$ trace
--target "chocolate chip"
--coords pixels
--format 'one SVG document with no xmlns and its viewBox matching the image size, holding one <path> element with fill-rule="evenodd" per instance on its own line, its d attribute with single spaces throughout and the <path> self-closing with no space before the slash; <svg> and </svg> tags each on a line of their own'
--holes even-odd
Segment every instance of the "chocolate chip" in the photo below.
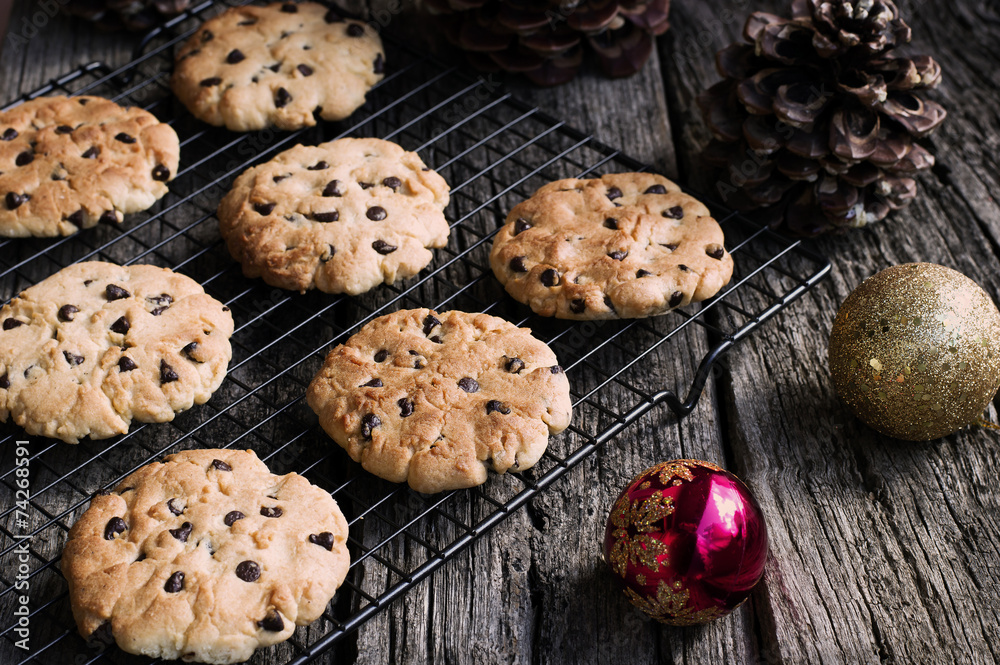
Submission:
<svg viewBox="0 0 1000 665">
<path fill-rule="evenodd" d="M 378 351 L 374 356 L 374 361 L 380 363 L 386 360 L 389 354 L 388 351 L 383 349 Z"/>
<path fill-rule="evenodd" d="M 507 372 L 516 374 L 521 372 L 525 368 L 525 364 L 518 356 L 513 358 L 507 358 L 504 367 Z"/>
<path fill-rule="evenodd" d="M 166 361 L 161 359 L 160 368 L 160 378 L 161 384 L 164 384 L 176 381 L 180 378 L 175 371 Z"/>
<path fill-rule="evenodd" d="M 9 210 L 14 210 L 31 199 L 30 195 L 26 194 L 20 194 L 12 192 L 8 192 L 6 195 L 5 200 L 7 206 Z"/>
<path fill-rule="evenodd" d="M 150 314 L 154 316 L 159 316 L 170 307 L 168 306 L 159 306 L 150 311 Z"/>
<path fill-rule="evenodd" d="M 64 351 L 63 353 L 65 358 L 67 362 L 70 366 L 76 366 L 82 364 L 85 360 L 83 356 L 79 356 L 74 354 L 69 351 Z"/>
<path fill-rule="evenodd" d="M 335 541 L 333 534 L 330 532 L 322 532 L 318 534 L 311 534 L 308 538 L 309 542 L 323 547 L 329 551 L 331 551 Z"/>
<path fill-rule="evenodd" d="M 5 390 L 10 388 L 10 383 L 8 373 L 5 372 L 0 378 L 0 388 Z"/>
<path fill-rule="evenodd" d="M 126 356 L 122 356 L 118 362 L 119 372 L 126 372 L 134 370 L 137 368 L 136 363 L 130 358 Z"/>
<path fill-rule="evenodd" d="M 164 585 L 164 590 L 169 593 L 176 593 L 181 591 L 184 586 L 184 572 L 176 571 L 167 580 Z"/>
<path fill-rule="evenodd" d="M 276 202 L 269 202 L 267 203 L 257 203 L 253 204 L 253 209 L 259 214 L 263 216 L 271 215 L 276 206 Z"/>
<path fill-rule="evenodd" d="M 414 410 L 414 403 L 412 400 L 405 398 L 401 398 L 396 402 L 400 409 L 400 416 L 404 418 L 408 417 L 413 414 Z"/>
<path fill-rule="evenodd" d="M 496 411 L 504 415 L 508 415 L 511 411 L 509 407 L 508 407 L 498 400 L 491 400 L 486 403 L 485 408 L 487 414 L 490 414 Z"/>
<path fill-rule="evenodd" d="M 387 218 L 387 213 L 385 209 L 380 206 L 373 206 L 367 209 L 366 215 L 370 220 L 375 221 L 382 221 Z"/>
<path fill-rule="evenodd" d="M 16 138 L 19 134 L 16 130 L 12 128 L 7 128 L 4 132 L 0 137 L 4 141 L 11 141 Z"/>
<path fill-rule="evenodd" d="M 380 427 L 382 423 L 378 416 L 369 413 L 362 417 L 361 422 L 361 434 L 364 439 L 371 440 L 372 436 L 372 430 L 375 428 Z"/>
<path fill-rule="evenodd" d="M 170 171 L 163 164 L 159 164 L 152 169 L 152 176 L 153 180 L 163 182 L 169 180 L 170 176 Z"/>
<path fill-rule="evenodd" d="M 360 387 L 372 387 L 374 388 L 383 387 L 383 382 L 378 378 L 374 378 L 369 381 L 361 385 Z"/>
<path fill-rule="evenodd" d="M 104 532 L 104 540 L 113 540 L 115 536 L 122 533 L 128 529 L 127 525 L 121 517 L 112 517 L 107 523 Z"/>
<path fill-rule="evenodd" d="M 307 77 L 313 74 L 313 70 L 310 66 L 303 64 L 299 64 L 296 69 L 305 77 Z"/>
<path fill-rule="evenodd" d="M 330 223 L 339 221 L 339 211 L 331 211 L 329 212 L 315 213 L 311 216 L 314 220 L 322 223 Z"/>
<path fill-rule="evenodd" d="M 73 129 L 72 127 L 65 125 L 61 125 L 56 127 L 55 132 L 58 134 L 68 134 L 72 133 Z"/>
<path fill-rule="evenodd" d="M 402 186 L 402 182 L 399 178 L 394 176 L 386 177 L 382 182 L 383 185 L 394 190 L 396 190 Z"/>
<path fill-rule="evenodd" d="M 208 30 L 204 30 L 201 35 L 201 39 L 202 43 L 210 41 L 214 38 L 214 34 Z"/>
<path fill-rule="evenodd" d="M 563 368 L 559 365 L 554 365 L 550 367 L 550 373 L 554 375 L 563 373 Z"/>
<path fill-rule="evenodd" d="M 374 73 L 379 74 L 383 74 L 385 71 L 385 61 L 383 56 L 380 52 L 376 57 L 374 61 L 373 68 Z"/>
<path fill-rule="evenodd" d="M 668 244 L 664 244 L 660 245 L 662 246 L 671 251 L 671 252 L 676 250 L 679 245 L 674 243 L 670 243 Z"/>
<path fill-rule="evenodd" d="M 67 221 L 79 226 L 84 223 L 85 219 L 85 213 L 84 209 L 81 209 L 67 216 Z"/>
<path fill-rule="evenodd" d="M 178 528 L 169 530 L 169 532 L 173 537 L 181 542 L 187 542 L 188 539 L 193 530 L 193 525 L 189 522 L 185 522 Z"/>
<path fill-rule="evenodd" d="M 279 632 L 283 630 L 284 624 L 279 613 L 274 609 L 270 609 L 262 620 L 257 623 L 259 627 L 265 630 L 273 632 Z"/>
<path fill-rule="evenodd" d="M 110 210 L 103 212 L 99 219 L 99 223 L 112 224 L 119 222 L 118 217 L 114 210 Z"/>
<path fill-rule="evenodd" d="M 675 291 L 670 297 L 668 303 L 669 307 L 673 308 L 679 306 L 683 300 L 684 294 L 680 291 Z"/>
<path fill-rule="evenodd" d="M 434 335 L 436 336 L 432 336 L 429 338 L 431 342 L 438 344 L 442 344 L 443 342 L 440 337 L 441 336 Z"/>
<path fill-rule="evenodd" d="M 245 518 L 245 515 L 239 511 L 235 510 L 226 514 L 224 518 L 224 522 L 227 527 L 231 527 L 235 522 L 241 520 Z"/>
<path fill-rule="evenodd" d="M 178 500 L 175 498 L 171 498 L 167 503 L 168 510 L 174 515 L 178 516 L 183 514 L 183 508 L 176 507 L 175 502 Z"/>
<path fill-rule="evenodd" d="M 373 249 L 380 254 L 385 255 L 389 254 L 397 250 L 398 247 L 390 244 L 380 239 L 373 242 L 372 245 Z"/>
<path fill-rule="evenodd" d="M 616 250 L 609 253 L 608 254 L 609 257 L 615 260 L 621 261 L 625 259 L 628 255 L 628 251 L 622 250 Z"/>
<path fill-rule="evenodd" d="M 364 35 L 364 28 L 360 25 L 355 23 L 351 23 L 347 28 L 346 32 L 349 36 L 354 37 L 360 37 Z"/>
<path fill-rule="evenodd" d="M 210 87 L 215 86 L 221 84 L 222 80 L 220 77 L 210 77 L 204 79 L 200 81 L 200 87 Z"/>
<path fill-rule="evenodd" d="M 256 581 L 260 576 L 260 567 L 256 562 L 249 560 L 245 560 L 236 566 L 235 573 L 238 578 L 248 583 Z"/>
<path fill-rule="evenodd" d="M 24 322 L 13 318 L 7 318 L 3 323 L 2 327 L 4 331 L 10 330 L 24 325 Z"/>
<path fill-rule="evenodd" d="M 584 312 L 586 308 L 586 303 L 584 299 L 575 299 L 571 301 L 569 307 L 572 313 L 580 314 Z"/>
<path fill-rule="evenodd" d="M 276 175 L 272 177 L 273 182 L 276 184 L 292 176 L 290 175 L 292 174 L 284 174 L 280 175 Z"/>
<path fill-rule="evenodd" d="M 656 184 L 651 186 L 644 191 L 644 194 L 656 194 L 658 195 L 663 194 L 667 194 L 667 191 L 664 185 L 660 184 Z"/>
<path fill-rule="evenodd" d="M 436 328 L 441 324 L 441 320 L 432 314 L 428 314 L 428 315 L 424 317 L 424 325 L 423 330 L 425 335 L 430 335 L 432 330 Z"/>
<path fill-rule="evenodd" d="M 518 218 L 514 224 L 514 235 L 518 235 L 527 229 L 532 228 L 532 224 L 523 218 Z"/>
<path fill-rule="evenodd" d="M 283 510 L 279 507 L 270 507 L 262 506 L 260 510 L 260 514 L 265 517 L 270 518 L 279 518 L 283 515 Z"/>
<path fill-rule="evenodd" d="M 616 310 L 610 296 L 605 295 L 603 300 L 606 307 L 613 312 L 617 311 Z"/>
<path fill-rule="evenodd" d="M 247 19 L 239 22 L 237 25 L 240 26 L 247 26 L 254 25 L 258 22 L 256 18 L 250 18 L 252 19 Z"/>
<path fill-rule="evenodd" d="M 271 71 L 276 73 L 280 70 L 282 62 L 278 62 L 268 67 Z"/>
<path fill-rule="evenodd" d="M 557 285 L 560 283 L 560 277 L 558 273 L 555 269 L 550 268 L 542 272 L 539 278 L 542 284 L 549 288 Z"/>
<path fill-rule="evenodd" d="M 338 13 L 333 10 L 329 10 L 324 17 L 325 22 L 329 24 L 340 22 L 344 20 Z"/>
<path fill-rule="evenodd" d="M 288 2 L 283 4 L 281 8 L 281 12 L 288 13 L 298 13 L 298 8 L 295 3 Z"/>
<path fill-rule="evenodd" d="M 136 143 L 136 139 L 132 136 L 126 133 L 120 132 L 114 137 L 118 141 L 127 144 L 132 144 Z"/>
<path fill-rule="evenodd" d="M 93 159 L 97 158 L 100 154 L 100 148 L 96 146 L 92 146 L 85 151 L 81 156 L 86 159 Z"/>
<path fill-rule="evenodd" d="M 622 197 L 623 195 L 622 191 L 618 187 L 612 186 L 614 187 L 609 188 L 607 192 L 607 196 L 609 200 L 614 200 Z"/>
<path fill-rule="evenodd" d="M 274 99 L 275 108 L 281 108 L 287 105 L 293 99 L 290 93 L 283 87 L 276 91 Z"/>
<path fill-rule="evenodd" d="M 607 218 L 604 222 L 604 227 L 610 229 L 615 230 L 619 230 L 618 221 L 613 218 Z"/>
<path fill-rule="evenodd" d="M 525 256 L 517 256 L 512 259 L 509 263 L 509 268 L 512 272 L 519 273 L 524 273 L 528 271 L 528 270 L 525 264 Z"/>
<path fill-rule="evenodd" d="M 181 354 L 193 362 L 199 363 L 203 362 L 194 357 L 193 354 L 199 347 L 199 344 L 196 342 L 190 342 L 181 349 Z"/>
<path fill-rule="evenodd" d="M 311 166 L 307 167 L 307 170 L 315 171 L 318 170 L 324 170 L 329 168 L 329 164 L 325 161 L 322 160 Z"/>
<path fill-rule="evenodd" d="M 29 164 L 34 161 L 34 153 L 30 151 L 25 151 L 18 154 L 15 160 L 16 166 L 24 166 Z M 86 157 L 86 153 L 83 155 Z"/>
<path fill-rule="evenodd" d="M 61 307 L 58 312 L 58 318 L 63 321 L 70 322 L 68 321 L 73 321 L 74 316 L 79 310 L 75 305 L 68 304 Z"/>
<path fill-rule="evenodd" d="M 152 303 L 160 305 L 169 304 L 173 303 L 173 299 L 171 295 L 166 293 L 160 293 L 162 294 L 151 296 L 146 296 L 146 300 Z"/>
<path fill-rule="evenodd" d="M 122 335 L 127 334 L 130 328 L 130 322 L 124 315 L 111 324 L 110 329 L 111 331 Z"/>
<path fill-rule="evenodd" d="M 222 471 L 233 471 L 230 465 L 223 461 L 218 459 L 213 459 L 211 466 L 216 469 Z"/>
<path fill-rule="evenodd" d="M 686 272 L 690 270 L 689 267 L 683 264 L 678 264 L 678 269 L 683 272 Z"/>
<path fill-rule="evenodd" d="M 84 106 L 91 100 L 84 98 L 76 100 L 78 101 L 78 103 L 82 106 Z"/>
<path fill-rule="evenodd" d="M 234 49 L 228 53 L 226 59 L 226 63 L 231 64 L 235 64 L 240 62 L 245 59 L 245 55 L 238 49 Z"/>
<path fill-rule="evenodd" d="M 332 180 L 325 186 L 322 192 L 322 197 L 339 197 L 343 196 L 343 194 L 339 187 L 340 184 L 338 180 Z"/>
<path fill-rule="evenodd" d="M 418 370 L 423 368 L 424 366 L 422 360 L 418 359 L 414 362 L 414 369 Z"/>
<path fill-rule="evenodd" d="M 667 210 L 663 211 L 662 216 L 666 218 L 677 219 L 682 219 L 684 215 L 684 209 L 680 206 L 675 206 Z"/>
<path fill-rule="evenodd" d="M 464 391 L 468 393 L 475 393 L 479 391 L 479 386 L 478 382 L 474 379 L 470 377 L 464 377 L 458 381 L 458 386 Z"/>
<path fill-rule="evenodd" d="M 636 277 L 639 278 L 644 278 L 642 277 L 650 276 L 652 273 L 644 269 L 639 269 L 636 273 Z"/>
<path fill-rule="evenodd" d="M 719 245 L 711 245 L 706 248 L 706 254 L 712 258 L 717 260 L 721 260 L 725 253 L 723 246 Z"/>
</svg>

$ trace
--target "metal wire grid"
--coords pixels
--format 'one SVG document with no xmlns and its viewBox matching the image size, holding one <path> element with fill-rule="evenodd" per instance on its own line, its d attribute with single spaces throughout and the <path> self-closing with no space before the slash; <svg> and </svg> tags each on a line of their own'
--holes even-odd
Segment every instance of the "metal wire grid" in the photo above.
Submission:
<svg viewBox="0 0 1000 665">
<path fill-rule="evenodd" d="M 506 297 L 488 268 L 489 241 L 511 207 L 548 181 L 645 167 L 466 72 L 445 65 L 387 39 L 389 73 L 360 111 L 344 123 L 290 133 L 231 134 L 201 125 L 175 104 L 166 85 L 174 48 L 216 7 L 207 2 L 157 32 L 133 62 L 116 69 L 99 62 L 84 66 L 27 95 L 94 94 L 145 107 L 175 128 L 182 140 L 182 165 L 168 195 L 149 212 L 131 216 L 122 226 L 103 226 L 60 240 L 12 240 L 0 242 L 0 295 L 5 299 L 75 261 L 99 260 L 167 266 L 191 276 L 232 309 L 237 324 L 229 375 L 211 400 L 166 424 L 134 426 L 125 436 L 73 446 L 30 437 L 11 425 L 0 429 L 0 603 L 5 609 L 0 629 L 0 663 L 145 662 L 100 642 L 87 644 L 77 634 L 57 564 L 66 533 L 98 488 L 113 486 L 132 471 L 171 452 L 190 447 L 252 447 L 276 474 L 297 471 L 332 493 L 350 521 L 351 572 L 337 597 L 319 622 L 298 629 L 290 641 L 255 655 L 255 661 L 304 664 L 327 650 L 656 405 L 666 402 L 679 416 L 691 411 L 720 355 L 826 276 L 830 264 L 800 246 L 716 205 L 712 210 L 724 229 L 737 268 L 730 286 L 709 303 L 649 320 L 578 324 L 540 319 Z M 372 318 L 397 309 L 422 306 L 490 312 L 531 329 L 555 349 L 573 386 L 574 420 L 567 432 L 555 438 L 535 469 L 491 479 L 482 487 L 427 497 L 368 475 L 325 437 L 301 397 L 327 351 Z M 241 170 L 298 143 L 313 143 L 341 136 L 378 136 L 417 151 L 452 184 L 451 239 L 429 268 L 415 278 L 357 298 L 284 292 L 243 278 L 219 239 L 214 213 L 219 199 Z M 28 439 L 31 498 L 27 524 L 16 523 L 15 441 Z M 24 582 L 30 586 L 31 651 L 14 649 L 16 617 L 11 613 Z M 687 359 L 687 370 L 665 386 L 666 378 L 643 368 L 671 349 Z M 707 354 L 695 358 L 684 349 L 707 347 Z"/>
</svg>

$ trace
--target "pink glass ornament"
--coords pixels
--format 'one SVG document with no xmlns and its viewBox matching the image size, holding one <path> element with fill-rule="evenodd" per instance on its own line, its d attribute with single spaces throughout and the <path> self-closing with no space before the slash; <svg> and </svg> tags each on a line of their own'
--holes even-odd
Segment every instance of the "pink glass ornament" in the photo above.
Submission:
<svg viewBox="0 0 1000 665">
<path fill-rule="evenodd" d="M 604 545 L 605 559 L 632 603 L 657 620 L 672 625 L 690 625 L 709 622 L 727 614 L 744 602 L 763 575 L 768 546 L 766 525 L 759 505 L 747 487 L 734 475 L 708 462 L 693 460 L 672 460 L 647 469 L 624 489 L 615 503 L 608 518 Z"/>
</svg>

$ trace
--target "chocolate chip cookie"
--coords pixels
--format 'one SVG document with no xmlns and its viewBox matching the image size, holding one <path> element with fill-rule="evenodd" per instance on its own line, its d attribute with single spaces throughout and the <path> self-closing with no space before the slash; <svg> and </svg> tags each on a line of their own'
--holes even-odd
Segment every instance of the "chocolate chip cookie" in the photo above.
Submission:
<svg viewBox="0 0 1000 665">
<path fill-rule="evenodd" d="M 385 55 L 377 32 L 364 23 L 344 18 L 334 10 L 313 2 L 284 2 L 262 6 L 234 7 L 205 22 L 179 50 L 171 85 L 176 95 L 196 117 L 210 124 L 236 131 L 258 130 L 270 126 L 291 130 L 315 125 L 317 115 L 326 120 L 340 120 L 349 116 L 364 103 L 367 91 L 385 75 Z"/>
<path fill-rule="evenodd" d="M 255 648 L 288 640 L 297 625 L 309 624 L 321 615 L 348 573 L 347 524 L 332 496 L 297 474 L 273 475 L 252 451 L 209 449 L 184 451 L 141 468 L 121 482 L 113 492 L 99 492 L 70 531 L 60 567 L 68 583 L 71 605 L 80 633 L 88 638 L 99 630 L 110 635 L 125 652 L 159 658 L 212 663 L 236 663 L 249 659 Z"/>
<path fill-rule="evenodd" d="M 490 266 L 509 294 L 541 315 L 567 319 L 639 318 L 653 316 L 715 295 L 731 278 L 734 262 L 724 246 L 723 232 L 703 203 L 681 192 L 678 186 L 660 175 L 627 172 L 589 180 L 570 179 L 549 183 L 513 209 L 494 240 Z"/>
<path fill-rule="evenodd" d="M 231 354 L 229 339 L 235 326 L 229 309 L 205 293 L 201 286 L 186 276 L 150 265 L 120 266 L 100 261 L 71 265 L 20 294 L 0 310 L 0 422 L 10 417 L 30 434 L 58 438 L 72 444 L 87 436 L 97 440 L 125 433 L 133 419 L 143 422 L 167 422 L 178 412 L 207 401 L 224 379 Z"/>
<path fill-rule="evenodd" d="M 428 309 L 404 310 L 373 320 L 345 343 L 333 349 L 307 390 L 308 401 L 326 432 L 369 472 L 393 482 L 408 482 L 413 489 L 427 493 L 479 485 L 487 480 L 487 468 L 500 473 L 525 470 L 536 463 L 547 446 L 548 436 L 566 429 L 571 419 L 570 385 L 552 350 L 525 330 L 497 317 L 454 311 L 439 314 Z"/>
<path fill-rule="evenodd" d="M 418 155 L 385 140 L 369 139 L 339 139 L 316 146 L 297 146 L 240 175 L 218 209 L 220 230 L 233 257 L 242 264 L 246 277 L 261 277 L 270 285 L 303 292 L 313 288 L 329 293 L 360 294 L 380 284 L 415 275 L 434 258 L 429 249 L 446 245 L 450 229 L 443 212 L 449 202 L 449 188 L 443 177 L 426 167 Z"/>
<path fill-rule="evenodd" d="M 167 183 L 178 172 L 179 142 L 174 130 L 143 109 L 123 107 L 107 99 L 91 96 L 70 97 L 56 96 L 35 98 L 0 114 L 0 236 L 14 237 L 70 235 L 103 222 L 119 223 L 125 214 L 147 209 L 168 191 Z"/>
</svg>

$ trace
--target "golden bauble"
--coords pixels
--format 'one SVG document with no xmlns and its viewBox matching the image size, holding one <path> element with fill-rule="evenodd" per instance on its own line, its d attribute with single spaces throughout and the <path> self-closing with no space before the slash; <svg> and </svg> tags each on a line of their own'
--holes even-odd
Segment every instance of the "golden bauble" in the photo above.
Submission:
<svg viewBox="0 0 1000 665">
<path fill-rule="evenodd" d="M 845 300 L 836 317 L 830 337 L 829 362 L 836 391 L 858 418 L 882 434 L 906 440 L 929 440 L 948 435 L 977 421 L 1000 386 L 1000 312 L 989 296 L 976 283 L 957 271 L 935 264 L 917 263 L 887 268 L 865 281 Z"/>
</svg>

